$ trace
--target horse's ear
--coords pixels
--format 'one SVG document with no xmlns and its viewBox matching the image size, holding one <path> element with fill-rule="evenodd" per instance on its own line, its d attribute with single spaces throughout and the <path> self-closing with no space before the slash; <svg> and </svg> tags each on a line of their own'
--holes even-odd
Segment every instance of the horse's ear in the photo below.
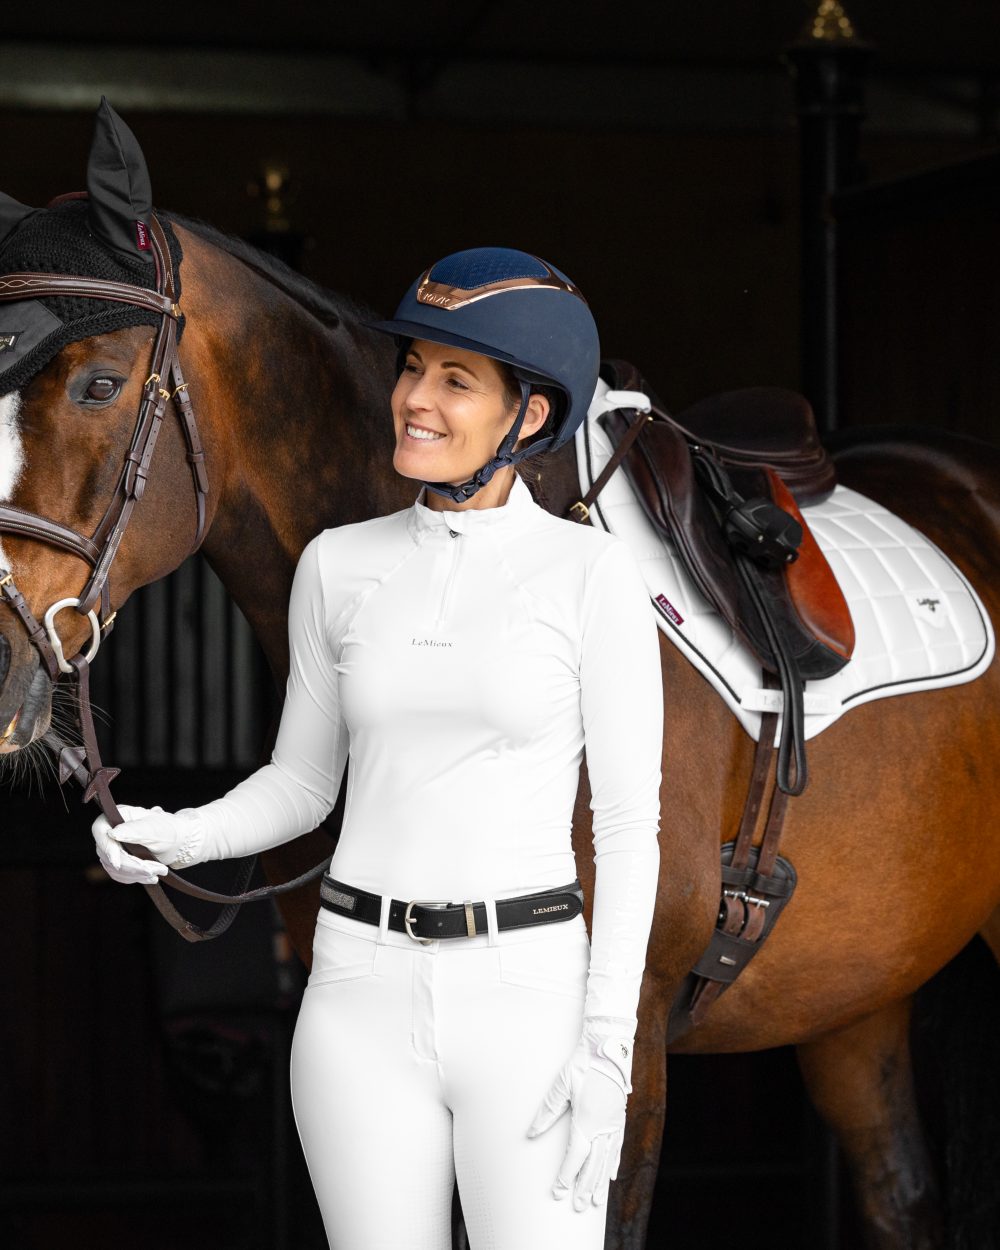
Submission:
<svg viewBox="0 0 1000 1250">
<path fill-rule="evenodd" d="M 126 256 L 152 261 L 149 237 L 152 200 L 148 170 L 140 146 L 133 133 L 103 96 L 96 117 L 94 134 L 88 162 L 87 183 L 91 227 L 100 241 Z"/>
<path fill-rule="evenodd" d="M 8 235 L 14 231 L 23 219 L 35 210 L 16 201 L 7 195 L 0 193 L 0 244 L 4 241 Z"/>
</svg>

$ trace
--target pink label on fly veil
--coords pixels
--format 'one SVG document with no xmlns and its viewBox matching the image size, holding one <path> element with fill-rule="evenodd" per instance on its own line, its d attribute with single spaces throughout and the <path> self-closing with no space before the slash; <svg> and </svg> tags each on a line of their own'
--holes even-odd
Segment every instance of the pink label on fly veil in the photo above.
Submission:
<svg viewBox="0 0 1000 1250">
<path fill-rule="evenodd" d="M 137 244 L 139 250 L 147 251 L 151 250 L 151 246 L 148 231 L 145 223 L 140 220 L 136 220 L 135 224 Z"/>
<path fill-rule="evenodd" d="M 667 619 L 677 626 L 682 626 L 684 618 L 680 614 L 662 593 L 655 596 L 655 601 L 660 607 Z"/>
</svg>

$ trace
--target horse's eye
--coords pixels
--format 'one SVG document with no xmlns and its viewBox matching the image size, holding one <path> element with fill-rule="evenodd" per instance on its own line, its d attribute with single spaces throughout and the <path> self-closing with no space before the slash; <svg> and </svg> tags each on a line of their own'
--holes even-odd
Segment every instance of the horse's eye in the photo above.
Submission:
<svg viewBox="0 0 1000 1250">
<path fill-rule="evenodd" d="M 121 389 L 121 381 L 111 377 L 96 377 L 90 381 L 84 393 L 84 399 L 96 402 L 107 402 L 116 398 Z"/>
</svg>

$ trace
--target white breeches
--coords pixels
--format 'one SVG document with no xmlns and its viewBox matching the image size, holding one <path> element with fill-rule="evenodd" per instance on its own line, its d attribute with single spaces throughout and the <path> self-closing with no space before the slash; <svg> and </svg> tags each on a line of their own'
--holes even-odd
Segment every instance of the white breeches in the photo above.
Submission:
<svg viewBox="0 0 1000 1250">
<path fill-rule="evenodd" d="M 571 1196 L 558 1202 L 550 1193 L 568 1144 L 569 1112 L 544 1134 L 529 1140 L 527 1130 L 542 1099 L 580 1037 L 590 949 L 583 918 L 498 933 L 434 941 L 425 946 L 385 928 L 385 904 L 380 928 L 321 909 L 314 941 L 313 968 L 297 1022 L 292 1049 L 292 1093 L 295 1118 L 332 1250 L 450 1250 L 452 1192 L 456 1179 L 472 1250 L 602 1250 L 606 1207 L 574 1211 Z"/>
</svg>

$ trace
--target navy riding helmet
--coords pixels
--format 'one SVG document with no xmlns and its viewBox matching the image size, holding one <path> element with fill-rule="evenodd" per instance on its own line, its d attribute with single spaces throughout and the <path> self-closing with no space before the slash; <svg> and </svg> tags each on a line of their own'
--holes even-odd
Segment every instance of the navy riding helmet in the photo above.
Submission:
<svg viewBox="0 0 1000 1250">
<path fill-rule="evenodd" d="M 597 326 L 579 289 L 561 272 L 532 254 L 505 248 L 476 248 L 452 254 L 425 271 L 405 294 L 392 320 L 372 323 L 372 328 L 395 336 L 398 342 L 420 339 L 462 348 L 508 364 L 520 383 L 521 401 L 517 418 L 492 459 L 463 484 L 425 483 L 428 488 L 459 503 L 469 498 L 491 479 L 498 469 L 544 451 L 554 451 L 570 439 L 584 419 L 595 390 L 600 359 Z M 514 452 L 532 388 L 541 385 L 555 386 L 564 394 L 566 402 L 553 435 Z"/>
</svg>

